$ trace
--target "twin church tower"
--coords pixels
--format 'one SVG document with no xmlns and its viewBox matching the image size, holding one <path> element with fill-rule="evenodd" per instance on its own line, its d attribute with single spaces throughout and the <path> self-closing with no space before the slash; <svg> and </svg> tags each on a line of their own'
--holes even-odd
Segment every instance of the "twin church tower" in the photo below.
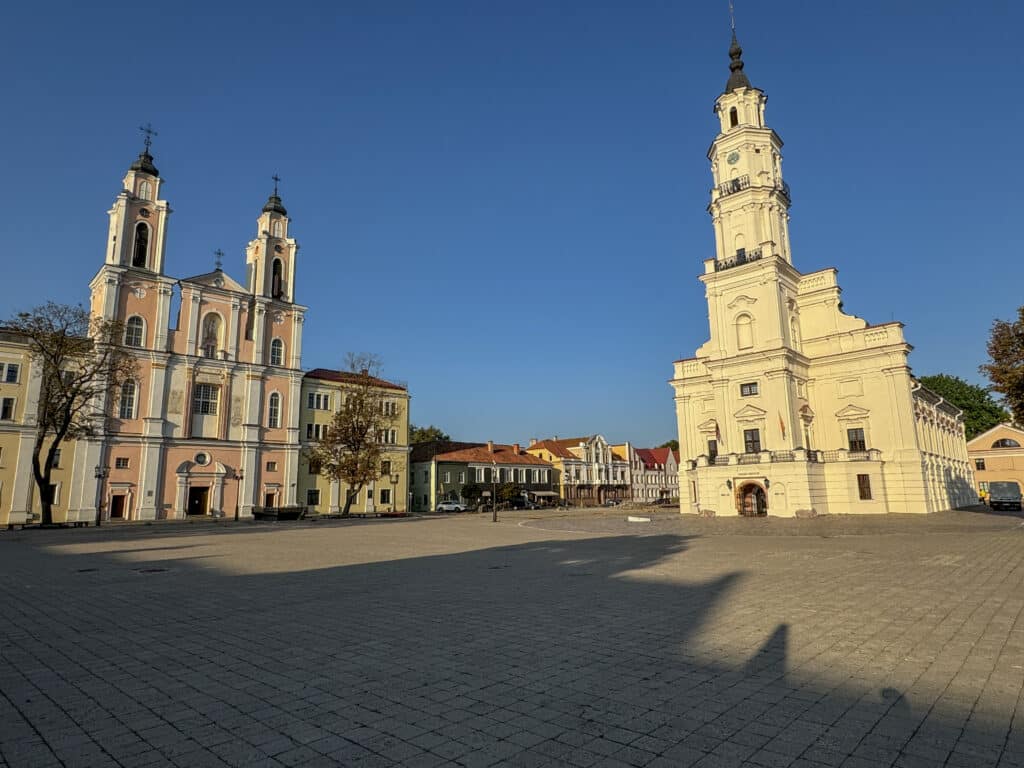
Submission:
<svg viewBox="0 0 1024 768">
<path fill-rule="evenodd" d="M 782 174 L 782 139 L 765 122 L 767 96 L 745 74 L 741 48 L 734 33 L 730 50 L 729 79 L 714 106 L 720 129 L 708 152 L 713 179 L 708 209 L 714 230 L 715 256 L 703 261 L 710 336 L 693 358 L 675 361 L 673 378 L 680 448 L 680 510 L 684 513 L 794 516 L 830 513 L 928 512 L 972 503 L 975 497 L 960 411 L 920 385 L 912 376 L 906 359 L 910 350 L 898 321 L 876 325 L 844 313 L 834 267 L 804 274 L 794 268 L 788 228 L 791 194 Z"/>
</svg>

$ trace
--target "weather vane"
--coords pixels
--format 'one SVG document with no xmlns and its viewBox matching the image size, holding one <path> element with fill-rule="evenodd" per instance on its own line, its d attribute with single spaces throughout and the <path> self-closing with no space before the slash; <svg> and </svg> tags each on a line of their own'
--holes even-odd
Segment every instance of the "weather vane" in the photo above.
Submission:
<svg viewBox="0 0 1024 768">
<path fill-rule="evenodd" d="M 214 251 L 215 258 L 215 267 L 218 272 L 222 269 L 222 261 L 224 254 L 222 250 L 218 248 L 218 249 Z"/>
<path fill-rule="evenodd" d="M 152 141 L 152 137 L 159 135 L 156 131 L 152 129 L 151 124 L 147 122 L 146 126 L 140 126 L 139 129 L 145 136 L 144 143 L 146 152 L 149 152 Z"/>
<path fill-rule="evenodd" d="M 274 182 L 274 196 L 278 196 L 278 185 L 281 179 L 276 173 L 271 177 Z"/>
</svg>

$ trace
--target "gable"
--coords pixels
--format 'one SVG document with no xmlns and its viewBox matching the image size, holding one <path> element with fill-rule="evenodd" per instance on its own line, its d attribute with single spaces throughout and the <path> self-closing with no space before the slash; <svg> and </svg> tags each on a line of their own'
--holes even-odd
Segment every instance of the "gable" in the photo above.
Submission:
<svg viewBox="0 0 1024 768">
<path fill-rule="evenodd" d="M 246 292 L 245 288 L 224 272 L 219 270 L 212 272 L 192 277 L 181 280 L 182 283 L 189 283 L 200 286 L 234 292 Z"/>
<path fill-rule="evenodd" d="M 763 419 L 766 415 L 766 411 L 752 404 L 748 404 L 743 407 L 734 413 L 734 417 L 740 421 L 750 421 Z"/>
<path fill-rule="evenodd" d="M 1004 423 L 991 428 L 967 442 L 968 450 L 987 450 L 992 449 L 992 444 L 996 441 L 1002 439 L 1012 439 L 1024 446 L 1024 430 L 1013 426 L 1014 425 Z"/>
<path fill-rule="evenodd" d="M 851 404 L 850 404 L 836 412 L 836 417 L 841 420 L 863 419 L 869 415 L 870 411 L 861 407 Z"/>
</svg>

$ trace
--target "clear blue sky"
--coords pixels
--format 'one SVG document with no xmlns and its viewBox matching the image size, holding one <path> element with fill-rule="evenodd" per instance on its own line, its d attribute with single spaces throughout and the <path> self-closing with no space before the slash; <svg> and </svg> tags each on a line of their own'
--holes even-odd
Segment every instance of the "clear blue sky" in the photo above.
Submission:
<svg viewBox="0 0 1024 768">
<path fill-rule="evenodd" d="M 711 176 L 705 154 L 717 128 L 711 107 L 727 78 L 729 32 L 726 2 L 395 1 L 358 3 L 17 3 L 6 11 L 0 199 L 5 247 L 0 316 L 45 300 L 87 302 L 87 284 L 102 262 L 109 207 L 142 142 L 136 127 L 150 120 L 159 133 L 152 149 L 174 212 L 168 237 L 168 272 L 180 278 L 210 270 L 215 248 L 226 251 L 225 270 L 241 279 L 244 250 L 276 171 L 301 247 L 296 298 L 308 307 L 303 366 L 340 367 L 346 351 L 373 351 L 383 357 L 386 375 L 409 383 L 415 424 L 435 423 L 460 439 L 510 441 L 601 432 L 611 439 L 653 445 L 675 436 L 670 363 L 691 354 L 707 337 L 706 303 L 697 277 L 714 244 L 706 207 Z M 1021 4 L 1002 2 L 738 2 L 737 21 L 749 78 L 769 95 L 768 121 L 786 141 L 784 172 L 793 192 L 791 235 L 798 269 L 839 268 L 846 310 L 872 322 L 904 321 L 916 374 L 949 372 L 977 382 L 991 320 L 1013 315 L 1022 297 L 1022 103 Z"/>
</svg>

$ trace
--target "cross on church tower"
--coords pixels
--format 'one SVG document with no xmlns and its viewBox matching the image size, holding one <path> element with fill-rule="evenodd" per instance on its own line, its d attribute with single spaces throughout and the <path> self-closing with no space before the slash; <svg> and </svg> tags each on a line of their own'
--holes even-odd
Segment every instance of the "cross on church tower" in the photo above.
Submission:
<svg viewBox="0 0 1024 768">
<path fill-rule="evenodd" d="M 144 141 L 145 151 L 148 153 L 152 143 L 152 137 L 158 135 L 157 131 L 153 130 L 149 122 L 144 126 L 140 126 L 139 129 L 145 136 Z"/>
<path fill-rule="evenodd" d="M 215 258 L 215 267 L 217 271 L 222 271 L 222 261 L 224 254 L 222 250 L 218 248 L 214 252 Z"/>
<path fill-rule="evenodd" d="M 281 179 L 276 173 L 271 177 L 274 182 L 274 187 L 273 196 L 279 196 L 278 189 L 279 181 L 280 183 Z"/>
</svg>

